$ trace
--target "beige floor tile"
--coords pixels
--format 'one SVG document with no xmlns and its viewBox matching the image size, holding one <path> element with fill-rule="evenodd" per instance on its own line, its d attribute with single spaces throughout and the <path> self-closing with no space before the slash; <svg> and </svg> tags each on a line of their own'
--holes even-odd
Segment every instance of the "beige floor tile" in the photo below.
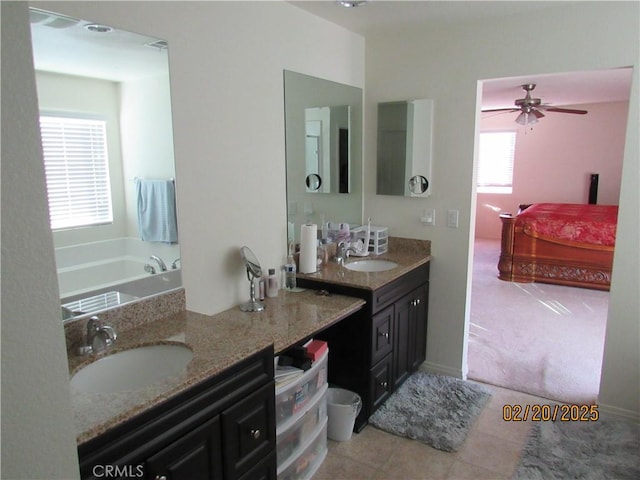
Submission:
<svg viewBox="0 0 640 480">
<path fill-rule="evenodd" d="M 323 463 L 313 477 L 313 480 L 371 480 L 376 478 L 381 471 L 371 466 L 340 454 L 330 451 L 327 455 Z"/>
<path fill-rule="evenodd" d="M 456 461 L 449 472 L 447 480 L 506 480 L 511 478 L 511 475 L 505 475 L 474 465 L 461 461 Z"/>
<path fill-rule="evenodd" d="M 382 470 L 386 473 L 384 478 L 391 479 L 403 479 L 444 480 L 456 459 L 453 453 L 445 452 L 435 449 L 418 441 L 412 440 L 406 440 L 401 442 L 398 448 L 385 464 L 383 465 Z"/>
<path fill-rule="evenodd" d="M 368 424 L 360 433 L 354 433 L 349 441 L 343 442 L 328 441 L 329 453 L 334 452 L 346 457 L 353 459 L 376 468 L 381 467 L 389 458 L 403 439 L 377 429 Z"/>
<path fill-rule="evenodd" d="M 470 433 L 465 443 L 457 453 L 458 459 L 466 463 L 472 464 L 503 475 L 510 476 L 515 469 L 519 460 L 522 447 L 520 444 L 488 434 L 476 429 Z"/>
<path fill-rule="evenodd" d="M 500 408 L 489 406 L 485 408 L 477 420 L 472 431 L 479 431 L 485 433 L 516 443 L 522 447 L 532 426 L 532 422 L 512 421 L 505 420 L 502 405 L 498 407 Z"/>
</svg>

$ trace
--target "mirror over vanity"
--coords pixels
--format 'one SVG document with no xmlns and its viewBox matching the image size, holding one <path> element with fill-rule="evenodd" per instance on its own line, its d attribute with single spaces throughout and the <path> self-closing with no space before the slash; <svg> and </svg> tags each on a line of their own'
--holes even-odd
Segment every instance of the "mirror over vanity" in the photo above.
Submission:
<svg viewBox="0 0 640 480">
<path fill-rule="evenodd" d="M 362 89 L 299 73 L 284 70 L 285 105 L 288 241 L 300 241 L 300 225 L 311 222 L 321 226 L 322 218 L 327 222 L 340 222 L 360 225 L 362 221 Z"/>
<path fill-rule="evenodd" d="M 92 313 L 182 286 L 175 202 L 176 192 L 167 42 L 117 28 L 38 9 L 30 8 L 30 19 L 48 194 L 63 315 L 63 319 Z"/>
<path fill-rule="evenodd" d="M 377 162 L 377 194 L 416 197 L 425 197 L 431 193 L 431 174 L 433 123 L 433 100 L 425 99 L 378 103 Z"/>
</svg>

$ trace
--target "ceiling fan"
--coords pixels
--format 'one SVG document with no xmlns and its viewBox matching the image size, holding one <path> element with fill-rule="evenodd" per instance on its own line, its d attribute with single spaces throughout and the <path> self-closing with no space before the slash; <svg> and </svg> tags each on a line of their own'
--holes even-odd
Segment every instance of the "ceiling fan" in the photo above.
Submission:
<svg viewBox="0 0 640 480">
<path fill-rule="evenodd" d="M 586 110 L 571 109 L 555 107 L 542 103 L 540 98 L 532 98 L 531 93 L 537 84 L 524 84 L 520 86 L 526 93 L 525 98 L 514 100 L 515 107 L 510 108 L 488 109 L 481 112 L 520 112 L 515 121 L 521 125 L 532 125 L 538 122 L 538 119 L 545 116 L 541 111 L 550 112 L 577 114 L 582 115 L 588 113 Z"/>
</svg>

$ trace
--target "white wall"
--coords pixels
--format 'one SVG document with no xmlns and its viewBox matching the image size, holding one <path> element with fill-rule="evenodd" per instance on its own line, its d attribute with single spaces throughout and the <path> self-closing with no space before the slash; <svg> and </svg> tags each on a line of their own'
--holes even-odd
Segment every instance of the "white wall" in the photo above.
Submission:
<svg viewBox="0 0 640 480">
<path fill-rule="evenodd" d="M 588 203 L 590 173 L 599 173 L 598 204 L 618 205 L 628 112 L 628 102 L 610 102 L 572 106 L 589 111 L 587 115 L 570 115 L 550 112 L 532 128 L 520 126 L 514 122 L 516 114 L 483 114 L 480 131 L 516 130 L 514 166 L 513 192 L 509 194 L 498 194 L 478 193 L 477 200 L 475 237 L 501 239 L 501 224 L 499 213 L 506 212 L 516 213 L 520 204 L 540 202 Z"/>
<path fill-rule="evenodd" d="M 283 91 L 284 68 L 346 84 L 362 87 L 364 82 L 364 39 L 283 2 L 39 2 L 32 5 L 169 40 L 179 224 L 188 308 L 201 313 L 216 313 L 248 299 L 248 285 L 238 249 L 245 244 L 251 247 L 265 267 L 283 264 L 286 257 L 286 208 Z M 75 442 L 68 388 L 68 376 L 55 273 L 53 245 L 48 225 L 36 121 L 35 82 L 31 64 L 27 3 L 2 3 L 2 133 L 2 278 L 12 278 L 11 286 L 2 288 L 2 478 L 74 478 L 77 474 Z M 5 101 L 12 109 L 5 114 Z"/>
<path fill-rule="evenodd" d="M 1 182 L 2 220 L 2 313 L 1 357 L 2 373 L 2 405 L 1 426 L 2 440 L 1 477 L 8 479 L 70 479 L 78 476 L 77 455 L 71 409 L 66 352 L 62 327 L 51 231 L 49 227 L 43 163 L 39 141 L 38 111 L 30 41 L 27 3 L 1 3 L 2 62 L 2 113 L 2 177 Z"/>
<path fill-rule="evenodd" d="M 376 224 L 389 225 L 391 234 L 432 240 L 432 262 L 427 359 L 434 369 L 458 375 L 467 374 L 466 340 L 468 325 L 470 274 L 470 237 L 475 215 L 474 176 L 474 147 L 478 113 L 477 104 L 478 80 L 494 78 L 630 66 L 639 67 L 638 2 L 570 2 L 554 8 L 528 14 L 527 24 L 535 25 L 535 38 L 523 34 L 521 18 L 482 21 L 459 25 L 409 29 L 368 37 L 366 48 L 365 155 L 365 217 L 371 216 Z M 639 281 L 638 186 L 638 74 L 635 70 L 627 129 L 620 202 L 620 212 L 600 402 L 637 418 L 640 376 L 638 285 Z M 377 102 L 428 97 L 435 100 L 434 117 L 433 192 L 427 200 L 375 196 L 376 106 Z M 423 227 L 418 219 L 425 208 L 436 208 L 436 227 Z M 460 229 L 446 228 L 446 209 L 460 209 Z"/>
<path fill-rule="evenodd" d="M 175 169 L 169 74 L 156 77 L 149 77 L 120 83 L 120 103 L 122 150 L 122 170 L 127 218 L 127 237 L 140 238 L 137 222 L 137 198 L 134 177 L 158 179 L 175 178 Z"/>
</svg>

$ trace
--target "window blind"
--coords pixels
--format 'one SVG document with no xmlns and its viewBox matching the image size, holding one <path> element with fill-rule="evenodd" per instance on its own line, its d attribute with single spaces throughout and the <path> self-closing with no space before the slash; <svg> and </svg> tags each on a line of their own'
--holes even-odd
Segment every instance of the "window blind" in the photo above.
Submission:
<svg viewBox="0 0 640 480">
<path fill-rule="evenodd" d="M 512 192 L 513 170 L 516 132 L 511 131 L 507 132 L 486 132 L 480 133 L 479 160 L 477 183 L 479 192 L 508 193 Z"/>
<path fill-rule="evenodd" d="M 51 226 L 54 230 L 68 228 L 112 223 L 113 219 L 109 177 L 106 138 L 106 122 L 102 120 L 42 115 L 40 121 Z"/>
</svg>

